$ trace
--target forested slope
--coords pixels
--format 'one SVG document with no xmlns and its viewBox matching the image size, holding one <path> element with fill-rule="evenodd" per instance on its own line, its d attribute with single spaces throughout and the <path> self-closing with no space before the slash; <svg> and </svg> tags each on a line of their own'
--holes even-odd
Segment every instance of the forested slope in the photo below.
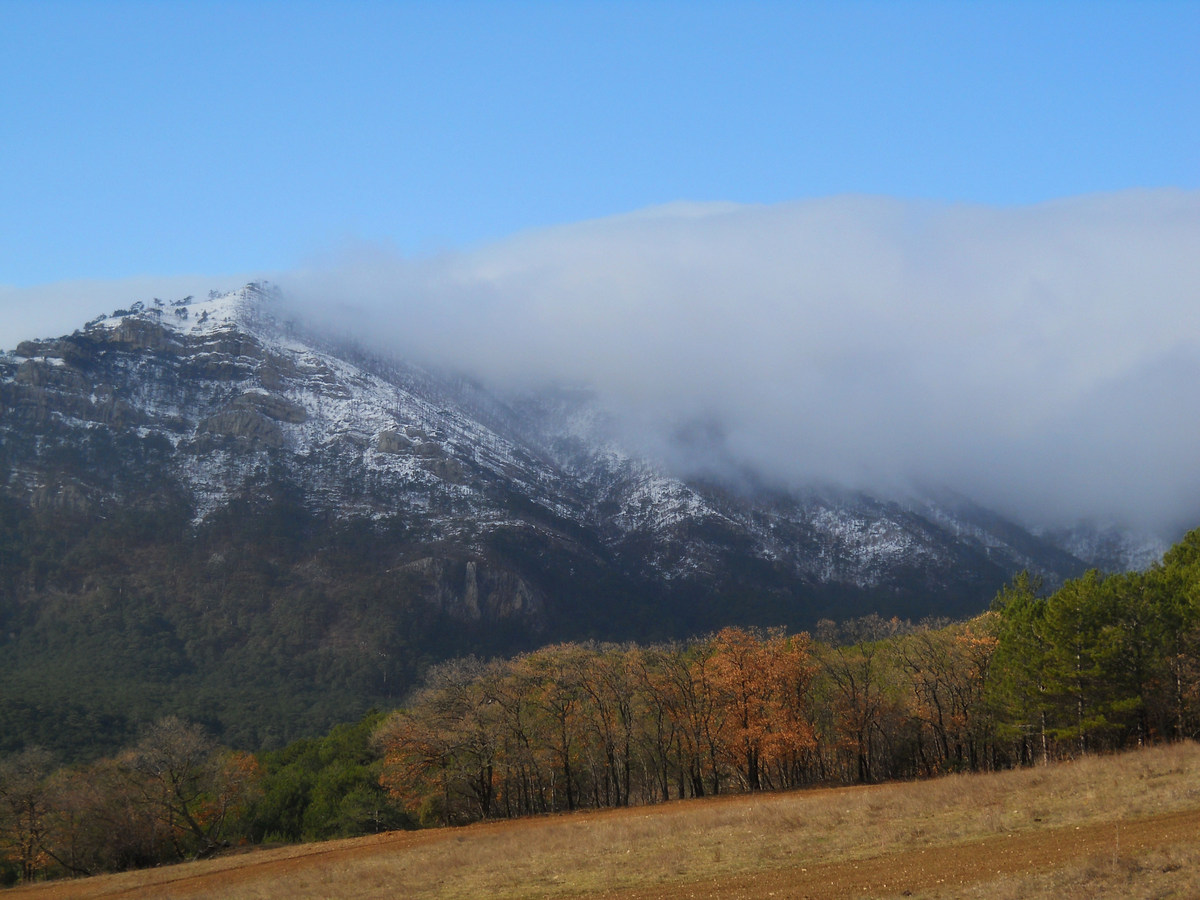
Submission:
<svg viewBox="0 0 1200 900">
<path fill-rule="evenodd" d="M 1091 573 L 1043 596 L 1034 579 L 1021 575 L 998 595 L 991 611 L 966 622 L 913 624 L 877 616 L 821 624 L 815 635 L 730 628 L 691 642 L 648 646 L 567 643 L 485 663 L 473 657 L 438 666 L 404 707 L 256 757 L 222 748 L 198 726 L 175 719 L 160 721 L 122 755 L 61 769 L 46 752 L 31 747 L 6 759 L 0 773 L 0 822 L 15 876 L 47 871 L 93 871 L 203 854 L 239 840 L 311 839 L 381 830 L 411 823 L 442 824 L 819 784 L 857 783 L 1036 765 L 1048 760 L 1200 737 L 1200 531 L 1194 531 L 1147 572 L 1107 576 Z"/>
</svg>

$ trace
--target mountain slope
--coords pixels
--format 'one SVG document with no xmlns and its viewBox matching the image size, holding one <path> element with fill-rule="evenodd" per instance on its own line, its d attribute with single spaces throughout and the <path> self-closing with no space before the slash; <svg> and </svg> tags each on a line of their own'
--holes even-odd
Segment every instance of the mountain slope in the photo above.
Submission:
<svg viewBox="0 0 1200 900">
<path fill-rule="evenodd" d="M 26 342 L 0 360 L 0 712 L 7 747 L 38 738 L 73 753 L 89 742 L 104 750 L 166 708 L 207 722 L 232 743 L 255 747 L 277 743 L 359 714 L 372 703 L 395 703 L 431 661 L 464 653 L 507 653 L 558 639 L 668 639 L 732 623 L 810 627 L 819 619 L 877 611 L 911 617 L 964 614 L 980 610 L 1011 573 L 1028 567 L 1054 581 L 1082 571 L 1082 560 L 959 497 L 899 502 L 828 489 L 796 493 L 678 478 L 622 448 L 603 427 L 603 417 L 586 395 L 563 392 L 502 399 L 469 382 L 368 355 L 295 328 L 272 290 L 254 284 L 233 294 L 133 305 L 59 339 Z"/>
</svg>

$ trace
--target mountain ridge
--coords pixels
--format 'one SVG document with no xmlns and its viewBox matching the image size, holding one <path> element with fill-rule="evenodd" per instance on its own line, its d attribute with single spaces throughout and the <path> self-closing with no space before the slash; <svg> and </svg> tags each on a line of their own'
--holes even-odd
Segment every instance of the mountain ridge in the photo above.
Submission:
<svg viewBox="0 0 1200 900">
<path fill-rule="evenodd" d="M 127 729 L 165 703 L 174 704 L 245 746 L 260 746 L 327 725 L 333 707 L 353 716 L 372 703 L 396 702 L 429 663 L 445 656 L 516 652 L 550 640 L 667 640 L 730 624 L 811 628 L 817 620 L 877 612 L 911 618 L 972 615 L 1018 570 L 1030 569 L 1052 583 L 1080 573 L 1088 562 L 965 498 L 926 495 L 901 501 L 830 488 L 791 491 L 679 477 L 623 447 L 604 426 L 604 414 L 582 390 L 502 397 L 465 378 L 436 373 L 304 330 L 270 286 L 253 284 L 233 293 L 132 305 L 62 338 L 24 342 L 0 359 L 0 492 L 7 518 L 0 613 L 0 680 L 13 711 L 26 695 L 38 698 L 32 720 L 70 705 L 70 689 L 31 686 L 29 672 L 55 673 L 51 661 L 102 639 L 132 648 L 127 673 L 113 648 L 98 651 L 128 690 L 148 695 L 124 710 L 110 699 L 95 701 Z M 292 724 L 273 714 L 247 725 L 243 709 L 264 704 L 250 687 L 263 670 Z M 319 712 L 295 712 L 300 696 Z M 147 665 L 162 676 L 148 691 Z M 69 635 L 53 653 L 56 629 Z"/>
</svg>

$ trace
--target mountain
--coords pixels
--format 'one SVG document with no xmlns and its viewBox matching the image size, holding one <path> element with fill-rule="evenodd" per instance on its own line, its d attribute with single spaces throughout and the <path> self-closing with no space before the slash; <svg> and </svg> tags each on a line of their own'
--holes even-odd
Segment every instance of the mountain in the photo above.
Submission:
<svg viewBox="0 0 1200 900">
<path fill-rule="evenodd" d="M 1029 568 L 1053 583 L 1087 568 L 1080 535 L 1037 535 L 960 497 L 928 493 L 895 501 L 826 487 L 784 492 L 752 479 L 683 479 L 623 447 L 592 397 L 570 389 L 502 397 L 471 381 L 368 353 L 296 325 L 272 287 L 251 285 L 231 294 L 138 304 L 95 319 L 68 337 L 24 342 L 0 360 L 0 722 L 0 752 L 34 740 L 71 753 L 108 750 L 165 709 L 205 722 L 231 744 L 268 747 L 400 699 L 430 663 L 455 655 L 510 653 L 555 640 L 674 639 L 731 623 L 802 628 L 871 611 L 916 618 L 977 613 L 1014 572 Z"/>
</svg>

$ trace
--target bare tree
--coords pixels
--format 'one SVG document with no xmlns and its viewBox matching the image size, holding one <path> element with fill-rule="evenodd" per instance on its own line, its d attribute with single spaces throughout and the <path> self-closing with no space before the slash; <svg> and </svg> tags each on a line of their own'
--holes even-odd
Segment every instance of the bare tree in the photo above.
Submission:
<svg viewBox="0 0 1200 900">
<path fill-rule="evenodd" d="M 34 747 L 0 761 L 0 844 L 7 845 L 20 868 L 22 880 L 28 881 L 51 860 L 46 848 L 51 810 L 47 780 L 50 770 L 51 756 L 46 750 Z"/>
<path fill-rule="evenodd" d="M 172 716 L 160 720 L 148 729 L 133 751 L 124 760 L 126 769 L 139 789 L 143 801 L 155 810 L 179 856 L 205 857 L 225 846 L 224 831 L 231 814 L 242 806 L 257 787 L 258 773 L 253 757 L 222 751 L 201 727 Z"/>
</svg>

